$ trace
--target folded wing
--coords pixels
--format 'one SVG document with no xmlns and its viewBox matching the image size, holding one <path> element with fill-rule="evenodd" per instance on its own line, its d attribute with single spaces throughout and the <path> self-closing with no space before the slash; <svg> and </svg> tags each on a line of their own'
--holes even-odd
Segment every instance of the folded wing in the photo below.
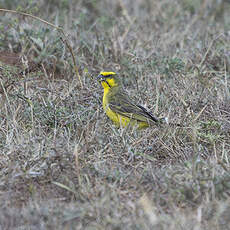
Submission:
<svg viewBox="0 0 230 230">
<path fill-rule="evenodd" d="M 109 106 L 111 110 L 112 110 L 120 115 L 127 117 L 131 119 L 143 122 L 149 122 L 153 121 L 155 122 L 159 122 L 159 120 L 155 117 L 143 107 L 139 105 L 135 105 L 126 94 L 120 91 L 116 92 L 116 97 L 115 95 L 111 95 L 108 106 Z"/>
</svg>

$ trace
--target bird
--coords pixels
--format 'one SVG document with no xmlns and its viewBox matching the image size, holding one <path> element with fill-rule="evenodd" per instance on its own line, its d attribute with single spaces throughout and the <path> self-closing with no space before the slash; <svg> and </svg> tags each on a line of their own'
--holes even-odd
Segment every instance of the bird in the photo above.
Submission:
<svg viewBox="0 0 230 230">
<path fill-rule="evenodd" d="M 163 123 L 167 122 L 167 118 L 158 118 L 156 117 L 144 107 L 135 103 L 131 100 L 129 96 L 123 88 L 119 76 L 114 72 L 106 72 L 102 71 L 97 77 L 97 79 L 101 84 L 104 90 L 103 101 L 103 108 L 108 117 L 112 120 L 117 127 L 121 127 L 134 126 L 140 129 L 146 128 L 154 125 Z"/>
</svg>

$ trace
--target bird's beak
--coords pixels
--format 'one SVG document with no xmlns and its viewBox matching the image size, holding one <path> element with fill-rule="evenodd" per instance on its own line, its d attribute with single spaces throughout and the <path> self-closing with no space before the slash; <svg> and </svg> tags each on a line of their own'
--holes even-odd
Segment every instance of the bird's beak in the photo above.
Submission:
<svg viewBox="0 0 230 230">
<path fill-rule="evenodd" d="M 111 86 L 107 80 L 106 77 L 101 74 L 97 76 L 97 79 L 100 83 L 105 82 L 111 89 Z"/>
<path fill-rule="evenodd" d="M 97 77 L 97 80 L 101 82 L 101 81 L 105 81 L 105 77 L 103 75 L 99 74 Z"/>
</svg>

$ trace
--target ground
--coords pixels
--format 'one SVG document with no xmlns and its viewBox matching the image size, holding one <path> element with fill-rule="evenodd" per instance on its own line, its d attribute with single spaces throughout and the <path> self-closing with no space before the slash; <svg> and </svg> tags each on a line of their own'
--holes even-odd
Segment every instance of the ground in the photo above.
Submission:
<svg viewBox="0 0 230 230">
<path fill-rule="evenodd" d="M 161 1 L 139 0 L 111 1 L 107 0 L 69 1 L 60 0 L 36 1 L 9 1 L 0 2 L 0 8 L 10 9 L 34 15 L 63 28 L 66 37 L 53 27 L 27 16 L 1 12 L 0 29 L 5 32 L 0 34 L 0 109 L 0 225 L 1 229 L 184 229 L 229 229 L 230 217 L 230 166 L 229 162 L 230 140 L 230 105 L 229 79 L 230 61 L 230 5 L 228 1 L 204 0 Z M 125 89 L 133 100 L 147 108 L 158 117 L 167 117 L 171 123 L 177 123 L 182 126 L 164 125 L 156 126 L 142 130 L 116 128 L 106 116 L 102 108 L 103 89 L 95 79 L 101 70 L 118 72 Z M 77 75 L 71 52 L 76 56 Z"/>
</svg>

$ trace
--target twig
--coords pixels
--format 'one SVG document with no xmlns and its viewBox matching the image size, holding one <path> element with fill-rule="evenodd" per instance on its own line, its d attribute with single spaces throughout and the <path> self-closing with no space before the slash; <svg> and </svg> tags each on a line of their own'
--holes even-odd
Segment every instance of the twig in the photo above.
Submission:
<svg viewBox="0 0 230 230">
<path fill-rule="evenodd" d="M 78 78 L 82 88 L 83 88 L 83 86 L 80 75 L 79 74 L 78 68 L 76 64 L 76 60 L 74 54 L 73 55 L 73 50 L 71 46 L 68 41 L 68 39 L 62 28 L 44 20 L 36 16 L 26 13 L 18 11 L 13 10 L 3 9 L 0 8 L 0 12 L 6 12 L 14 14 L 17 14 L 32 18 L 41 22 L 56 29 L 57 30 L 64 36 L 65 40 L 61 39 L 66 45 L 69 50 L 71 54 L 74 66 L 75 74 L 76 74 Z"/>
<path fill-rule="evenodd" d="M 205 109 L 206 109 L 207 105 L 205 105 L 198 114 L 195 118 L 194 121 L 196 121 L 201 115 Z"/>
<path fill-rule="evenodd" d="M 212 40 L 202 60 L 203 61 L 201 61 L 199 66 L 202 66 L 208 54 L 214 43 L 218 38 L 219 40 L 219 36 L 220 37 L 224 34 L 219 34 L 217 37 Z"/>
</svg>

